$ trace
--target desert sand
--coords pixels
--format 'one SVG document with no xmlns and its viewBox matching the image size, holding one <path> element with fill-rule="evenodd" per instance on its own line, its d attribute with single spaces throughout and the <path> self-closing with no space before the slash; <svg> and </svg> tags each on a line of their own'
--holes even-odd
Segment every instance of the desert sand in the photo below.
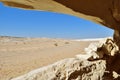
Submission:
<svg viewBox="0 0 120 80">
<path fill-rule="evenodd" d="M 29 72 L 30 71 L 41 67 L 46 66 L 53 63 L 66 58 L 70 58 L 75 56 L 76 55 L 80 54 L 84 54 L 84 48 L 89 46 L 88 45 L 93 41 L 78 41 L 70 40 L 58 39 L 40 38 L 26 38 L 8 37 L 0 37 L 0 80 L 8 80 L 15 77 L 22 75 Z"/>
</svg>

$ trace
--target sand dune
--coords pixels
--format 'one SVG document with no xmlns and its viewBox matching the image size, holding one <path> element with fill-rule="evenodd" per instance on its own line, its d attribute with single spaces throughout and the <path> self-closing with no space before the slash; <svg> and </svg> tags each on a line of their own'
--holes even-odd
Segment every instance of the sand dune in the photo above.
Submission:
<svg viewBox="0 0 120 80">
<path fill-rule="evenodd" d="M 74 41 L 61 39 L 57 39 L 41 38 L 22 38 L 4 37 L 0 37 L 0 80 L 8 80 L 14 77 L 16 77 L 26 73 L 34 69 L 42 67 L 48 65 L 65 58 L 69 58 L 73 57 L 78 54 L 84 54 L 84 48 L 88 46 L 91 42 L 92 41 Z"/>
</svg>

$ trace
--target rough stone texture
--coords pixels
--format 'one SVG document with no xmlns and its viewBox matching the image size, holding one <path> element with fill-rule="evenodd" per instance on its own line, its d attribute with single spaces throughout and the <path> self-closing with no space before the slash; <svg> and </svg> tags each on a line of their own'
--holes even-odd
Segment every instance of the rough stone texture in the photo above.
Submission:
<svg viewBox="0 0 120 80">
<path fill-rule="evenodd" d="M 119 58 L 120 60 L 120 55 L 119 51 L 120 51 L 118 47 L 115 42 L 114 42 L 112 38 L 108 38 L 108 39 L 103 40 L 98 43 L 91 43 L 88 48 L 85 49 L 86 53 L 86 55 L 82 55 L 80 54 L 76 56 L 77 58 L 82 59 L 84 58 L 88 60 L 89 61 L 95 61 L 104 60 L 106 63 L 105 67 L 106 65 L 106 67 L 103 78 L 103 80 L 119 80 L 120 78 L 120 74 L 119 76 L 120 72 L 120 66 L 119 68 L 120 63 Z"/>
<path fill-rule="evenodd" d="M 120 0 L 0 0 L 2 2 L 6 5 L 9 6 L 22 8 L 27 9 L 41 10 L 52 11 L 62 13 L 73 15 L 79 17 L 86 19 L 91 20 L 100 24 L 104 25 L 113 29 L 120 29 Z"/>
<path fill-rule="evenodd" d="M 105 64 L 107 63 L 103 60 L 95 61 L 91 62 L 86 60 L 80 60 L 76 58 L 69 58 L 71 59 L 66 59 L 55 63 L 49 66 L 45 67 L 29 72 L 29 73 L 14 79 L 11 80 L 103 80 L 103 76 L 106 68 Z"/>
<path fill-rule="evenodd" d="M 112 38 L 108 38 L 101 40 L 98 44 L 97 42 L 95 43 L 91 43 L 88 48 L 85 48 L 85 51 L 87 55 L 83 55 L 79 54 L 81 55 L 76 55 L 76 57 L 81 58 L 82 58 L 90 60 L 95 60 L 104 58 L 104 55 L 113 56 L 115 56 L 118 52 L 119 54 L 119 49 L 115 42 L 114 42 Z"/>
</svg>

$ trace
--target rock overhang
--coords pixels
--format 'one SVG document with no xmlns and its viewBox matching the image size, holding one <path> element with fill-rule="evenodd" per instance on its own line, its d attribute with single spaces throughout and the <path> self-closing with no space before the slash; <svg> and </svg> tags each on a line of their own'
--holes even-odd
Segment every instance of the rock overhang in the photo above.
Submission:
<svg viewBox="0 0 120 80">
<path fill-rule="evenodd" d="M 105 26 L 109 28 L 116 29 L 114 30 L 119 30 L 120 26 L 119 28 L 120 20 L 119 21 L 120 13 L 120 8 L 118 7 L 120 7 L 119 3 L 120 5 L 120 0 L 0 0 L 0 2 L 1 2 L 8 6 L 16 7 L 25 9 L 40 10 L 55 12 L 67 14 L 75 16 L 89 20 Z"/>
</svg>

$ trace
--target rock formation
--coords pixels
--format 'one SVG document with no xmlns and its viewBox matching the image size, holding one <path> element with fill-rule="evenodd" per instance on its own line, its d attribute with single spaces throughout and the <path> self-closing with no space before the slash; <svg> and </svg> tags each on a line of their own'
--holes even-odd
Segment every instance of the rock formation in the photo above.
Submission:
<svg viewBox="0 0 120 80">
<path fill-rule="evenodd" d="M 22 8 L 26 9 L 41 10 L 51 11 L 56 12 L 68 14 L 79 17 L 86 19 L 91 20 L 98 23 L 106 26 L 113 29 L 119 29 L 120 15 L 120 0 L 92 0 L 93 1 L 89 0 L 66 0 L 68 1 L 64 0 L 0 0 L 2 2 L 6 5 L 9 6 Z"/>
<path fill-rule="evenodd" d="M 1 2 L 8 6 L 17 7 L 25 9 L 42 10 L 57 12 L 61 13 L 68 14 L 90 20 L 105 26 L 109 28 L 114 29 L 114 34 L 113 39 L 114 40 L 110 39 L 105 40 L 105 42 L 101 44 L 102 43 L 91 45 L 87 50 L 87 56 L 85 55 L 83 56 L 87 59 L 91 61 L 85 61 L 86 65 L 82 60 L 71 59 L 65 60 L 67 62 L 61 61 L 59 62 L 54 64 L 52 69 L 49 65 L 48 69 L 43 69 L 42 74 L 41 72 L 41 68 L 39 74 L 40 75 L 33 75 L 30 73 L 33 76 L 26 75 L 25 78 L 27 77 L 27 80 L 36 80 L 39 78 L 40 80 L 40 76 L 46 76 L 47 78 L 51 78 L 51 80 L 70 80 L 74 79 L 78 80 L 81 79 L 85 79 L 82 77 L 86 77 L 85 80 L 88 80 L 87 76 L 91 79 L 93 80 L 92 77 L 92 75 L 96 75 L 97 77 L 93 76 L 95 77 L 94 80 L 108 80 L 112 80 L 115 78 L 119 79 L 120 70 L 119 66 L 120 64 L 119 60 L 120 56 L 120 0 L 0 0 L 0 2 Z M 104 71 L 104 66 L 101 66 L 101 68 L 98 68 L 97 65 L 103 65 L 104 61 L 106 62 L 106 70 Z M 103 74 L 100 70 L 103 70 L 104 72 L 104 76 Z M 100 76 L 96 74 L 98 73 L 98 74 L 101 72 Z M 95 64 L 95 69 L 93 70 L 94 67 L 93 67 Z M 94 63 L 94 60 L 96 60 L 96 63 Z M 66 67 L 68 68 L 70 69 L 66 69 Z M 92 48 L 90 47 L 93 46 Z M 79 57 L 78 55 L 77 58 Z M 117 74 L 117 78 L 116 76 Z"/>
<path fill-rule="evenodd" d="M 35 70 L 30 72 L 30 73 L 24 75 L 17 78 L 11 79 L 14 80 L 102 80 L 103 78 L 103 76 L 106 68 L 105 64 L 107 63 L 103 60 L 102 60 L 90 62 L 86 60 L 80 60 L 76 58 L 69 58 L 71 59 L 66 59 L 55 63 L 49 66 L 38 69 Z"/>
</svg>

